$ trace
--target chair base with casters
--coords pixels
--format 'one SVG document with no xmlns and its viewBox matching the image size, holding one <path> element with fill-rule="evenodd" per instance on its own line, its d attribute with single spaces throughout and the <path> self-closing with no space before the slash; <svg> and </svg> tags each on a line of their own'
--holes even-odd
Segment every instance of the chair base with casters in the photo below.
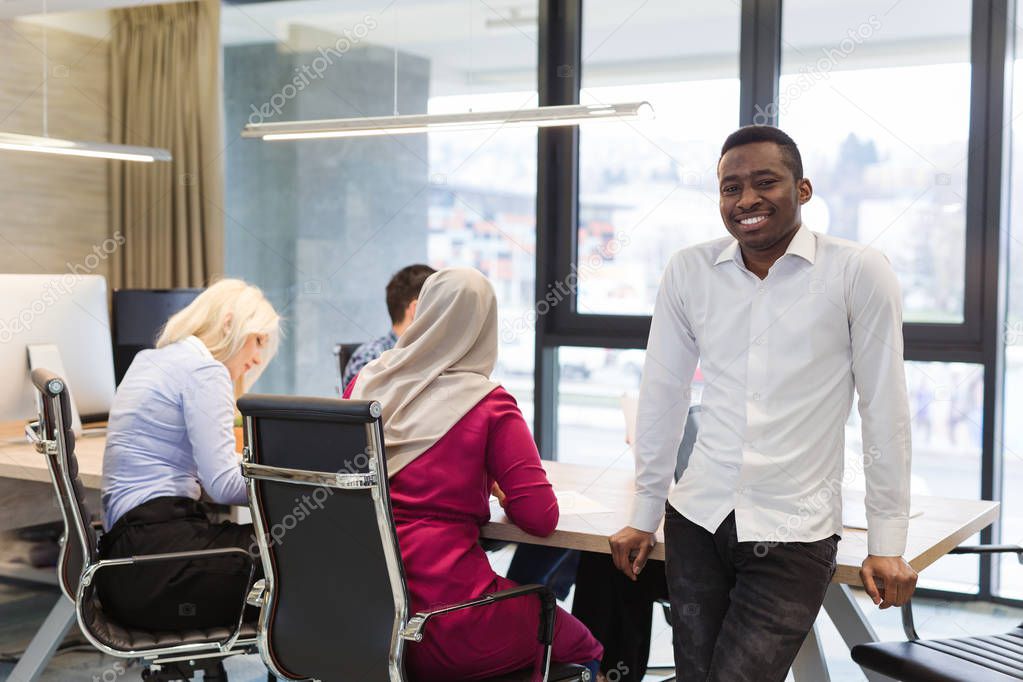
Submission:
<svg viewBox="0 0 1023 682">
<path fill-rule="evenodd" d="M 62 594 L 74 604 L 76 620 L 83 635 L 97 649 L 114 657 L 143 660 L 143 678 L 164 681 L 192 679 L 198 671 L 216 673 L 223 670 L 220 662 L 229 656 L 256 652 L 256 625 L 242 622 L 244 595 L 239 595 L 239 617 L 236 623 L 219 627 L 184 631 L 139 629 L 122 625 L 105 612 L 97 594 L 95 576 L 100 571 L 122 566 L 173 561 L 184 561 L 236 554 L 243 557 L 253 572 L 254 564 L 250 555 L 243 549 L 218 549 L 167 553 L 100 560 L 98 549 L 98 529 L 86 504 L 75 452 L 75 437 L 70 426 L 70 406 L 67 385 L 62 378 L 42 368 L 32 371 L 32 380 L 38 392 L 40 419 L 26 427 L 26 436 L 45 457 L 64 521 L 64 532 L 57 564 L 58 581 Z"/>
<path fill-rule="evenodd" d="M 246 423 L 242 473 L 248 479 L 250 505 L 265 576 L 250 593 L 249 604 L 260 608 L 258 650 L 272 673 L 285 679 L 356 680 L 363 682 L 411 682 L 404 665 L 405 649 L 431 636 L 430 622 L 453 612 L 487 607 L 508 599 L 540 599 L 539 629 L 533 630 L 544 655 L 539 667 L 497 677 L 491 682 L 530 682 L 536 679 L 555 682 L 588 682 L 591 673 L 584 666 L 551 664 L 556 602 L 553 592 L 543 585 L 519 586 L 412 615 L 390 502 L 380 405 L 376 402 L 283 396 L 245 395 L 237 403 Z M 295 519 L 298 499 L 317 499 L 315 509 Z"/>
<path fill-rule="evenodd" d="M 903 627 L 908 641 L 871 643 L 858 645 L 851 650 L 853 660 L 862 667 L 904 682 L 1004 682 L 1023 679 L 1023 625 L 1003 634 L 986 636 L 925 640 L 919 638 L 915 628 L 911 603 L 902 606 Z M 990 545 L 986 546 L 962 546 L 951 550 L 949 554 L 988 554 L 1013 553 L 1023 562 L 1023 547 L 1012 545 Z"/>
<path fill-rule="evenodd" d="M 198 672 L 202 672 L 202 682 L 227 682 L 227 675 L 221 660 L 199 659 L 169 663 L 155 664 L 142 671 L 141 678 L 146 682 L 176 682 L 182 680 L 192 680 Z"/>
</svg>

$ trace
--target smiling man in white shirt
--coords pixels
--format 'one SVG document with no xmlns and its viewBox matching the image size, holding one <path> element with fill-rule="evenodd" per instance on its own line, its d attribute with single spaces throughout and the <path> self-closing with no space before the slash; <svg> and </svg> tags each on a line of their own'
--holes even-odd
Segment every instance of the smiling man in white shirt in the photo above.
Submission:
<svg viewBox="0 0 1023 682">
<path fill-rule="evenodd" d="M 901 295 L 895 274 L 884 256 L 868 246 L 815 233 L 802 224 L 801 208 L 813 195 L 794 141 L 771 126 L 747 126 L 728 136 L 718 165 L 720 212 L 729 237 L 681 250 L 672 257 L 662 278 L 651 326 L 637 418 L 636 489 L 630 525 L 609 538 L 615 565 L 633 579 L 644 566 L 661 519 L 665 517 L 666 573 L 671 598 L 677 678 L 681 681 L 783 681 L 817 614 L 835 570 L 836 547 L 842 530 L 841 491 L 845 425 L 856 389 L 862 422 L 869 554 L 860 571 L 868 594 L 881 609 L 907 602 L 916 586 L 916 572 L 904 561 L 909 503 L 910 423 L 903 359 Z M 690 383 L 699 361 L 705 378 L 700 431 L 687 469 L 668 495 L 690 399 Z"/>
</svg>

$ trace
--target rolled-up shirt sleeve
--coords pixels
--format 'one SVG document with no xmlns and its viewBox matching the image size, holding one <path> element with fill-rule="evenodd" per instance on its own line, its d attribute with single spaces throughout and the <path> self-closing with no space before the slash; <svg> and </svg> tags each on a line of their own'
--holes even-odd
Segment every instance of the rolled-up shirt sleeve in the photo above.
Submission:
<svg viewBox="0 0 1023 682">
<path fill-rule="evenodd" d="M 910 502 L 911 424 L 904 365 L 901 291 L 895 274 L 884 254 L 866 247 L 850 268 L 849 307 L 853 373 L 862 425 L 863 458 L 866 487 L 865 505 L 868 530 L 868 554 L 880 556 L 901 556 L 905 553 Z"/>
<path fill-rule="evenodd" d="M 683 263 L 680 256 L 675 256 L 669 264 L 663 276 L 657 296 L 651 326 L 641 384 L 636 425 L 635 457 L 636 482 L 630 526 L 650 533 L 656 530 L 664 514 L 664 507 L 671 485 L 676 464 L 678 450 L 691 400 L 691 383 L 699 358 L 699 349 L 685 310 L 681 280 Z"/>
<path fill-rule="evenodd" d="M 189 382 L 182 394 L 184 421 L 196 464 L 199 483 L 212 501 L 218 504 L 246 504 L 248 499 L 245 480 L 240 471 L 240 461 L 235 450 L 235 440 L 233 428 L 235 399 L 230 376 L 226 368 L 219 364 L 199 368 L 191 375 Z"/>
</svg>

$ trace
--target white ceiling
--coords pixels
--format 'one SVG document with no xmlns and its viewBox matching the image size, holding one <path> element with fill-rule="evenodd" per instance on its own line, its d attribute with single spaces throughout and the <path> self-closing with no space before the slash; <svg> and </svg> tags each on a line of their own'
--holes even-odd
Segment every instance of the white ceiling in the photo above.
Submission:
<svg viewBox="0 0 1023 682">
<path fill-rule="evenodd" d="M 225 45 L 278 41 L 286 50 L 295 28 L 313 28 L 341 36 L 361 25 L 376 24 L 365 35 L 364 42 L 422 56 L 432 63 L 434 84 L 456 93 L 473 82 L 505 85 L 502 89 L 535 89 L 537 49 L 537 0 L 285 0 L 247 4 L 223 3 L 222 34 Z M 722 0 L 584 0 L 583 85 L 649 79 L 662 72 L 676 79 L 681 72 L 695 78 L 737 76 L 739 3 Z M 871 40 L 849 56 L 847 67 L 875 52 L 910 47 L 918 56 L 929 48 L 938 54 L 969 35 L 969 0 L 858 0 L 854 3 L 835 0 L 786 0 L 783 52 L 808 58 L 840 43 L 852 31 L 865 24 L 873 25 Z M 110 30 L 106 9 L 157 3 L 153 0 L 47 0 L 47 24 L 100 37 Z M 0 0 L 0 20 L 19 17 L 38 22 L 45 0 Z"/>
</svg>

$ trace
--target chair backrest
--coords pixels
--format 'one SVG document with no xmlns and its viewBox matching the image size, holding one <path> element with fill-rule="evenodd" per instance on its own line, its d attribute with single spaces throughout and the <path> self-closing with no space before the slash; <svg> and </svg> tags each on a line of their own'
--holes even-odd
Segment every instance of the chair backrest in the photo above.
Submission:
<svg viewBox="0 0 1023 682">
<path fill-rule="evenodd" d="M 47 464 L 62 513 L 65 529 L 57 567 L 60 587 L 67 597 L 75 601 L 83 571 L 97 560 L 97 535 L 91 524 L 92 518 L 85 501 L 85 490 L 79 476 L 78 460 L 75 455 L 75 437 L 71 428 L 69 391 L 65 380 L 47 369 L 37 368 L 30 375 L 38 392 L 39 404 L 39 436 L 43 441 Z"/>
<path fill-rule="evenodd" d="M 402 639 L 398 636 L 407 619 L 407 592 L 391 510 L 378 402 L 282 396 L 245 395 L 237 403 L 245 421 L 245 448 L 243 472 L 249 480 L 250 504 L 266 580 L 267 597 L 261 613 L 259 644 L 264 661 L 276 675 L 292 679 L 357 680 L 364 682 L 401 682 Z"/>
<path fill-rule="evenodd" d="M 681 443 L 677 455 L 677 459 L 675 473 L 675 482 L 679 480 L 687 466 L 696 442 L 697 438 L 702 409 L 701 405 L 693 405 L 689 409 Z"/>
<path fill-rule="evenodd" d="M 344 384 L 343 379 L 346 366 L 354 353 L 362 344 L 360 341 L 356 343 L 336 343 L 334 349 L 334 353 L 337 359 L 339 395 L 342 395 L 347 387 Z"/>
</svg>

